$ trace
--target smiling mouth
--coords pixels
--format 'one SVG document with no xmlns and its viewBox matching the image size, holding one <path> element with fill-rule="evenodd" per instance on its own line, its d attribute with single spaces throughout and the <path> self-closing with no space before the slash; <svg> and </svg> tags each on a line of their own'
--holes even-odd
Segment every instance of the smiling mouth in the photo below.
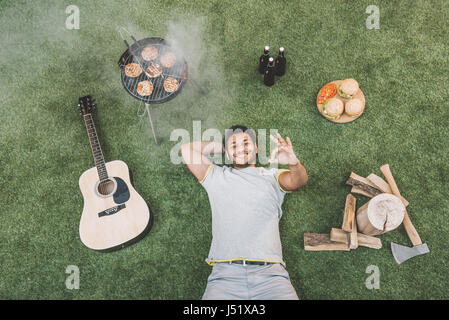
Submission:
<svg viewBox="0 0 449 320">
<path fill-rule="evenodd" d="M 241 154 L 236 155 L 236 157 L 248 156 L 249 153 L 246 152 Z"/>
</svg>

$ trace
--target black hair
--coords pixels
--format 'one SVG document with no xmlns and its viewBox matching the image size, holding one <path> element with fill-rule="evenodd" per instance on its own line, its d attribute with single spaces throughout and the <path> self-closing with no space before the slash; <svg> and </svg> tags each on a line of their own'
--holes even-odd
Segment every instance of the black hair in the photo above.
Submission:
<svg viewBox="0 0 449 320">
<path fill-rule="evenodd" d="M 227 142 L 232 135 L 243 132 L 247 133 L 251 138 L 254 143 L 256 143 L 256 137 L 255 133 L 253 129 L 250 129 L 245 126 L 239 125 L 234 125 L 230 127 L 231 128 L 225 130 L 225 135 L 223 139 L 223 146 L 226 151 L 227 147 Z"/>
</svg>

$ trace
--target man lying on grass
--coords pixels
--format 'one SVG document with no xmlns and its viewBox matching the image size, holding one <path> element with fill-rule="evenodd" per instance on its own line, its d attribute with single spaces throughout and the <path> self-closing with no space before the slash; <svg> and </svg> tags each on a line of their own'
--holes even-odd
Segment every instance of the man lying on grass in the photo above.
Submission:
<svg viewBox="0 0 449 320">
<path fill-rule="evenodd" d="M 279 232 L 279 221 L 282 215 L 281 207 L 285 193 L 296 190 L 305 185 L 308 179 L 306 171 L 294 153 L 291 141 L 287 136 L 287 142 L 278 134 L 277 138 L 269 136 L 278 146 L 273 150 L 269 162 L 289 166 L 290 170 L 273 168 L 269 169 L 254 166 L 258 150 L 254 132 L 243 126 L 234 126 L 227 130 L 223 143 L 211 142 L 191 142 L 181 146 L 182 156 L 189 169 L 207 191 L 212 211 L 212 242 L 207 261 L 213 268 L 208 280 L 206 289 L 202 298 L 218 300 L 233 299 L 299 299 L 292 285 L 282 257 L 282 250 Z M 214 165 L 205 155 L 223 153 L 233 162 L 231 167 Z"/>
</svg>

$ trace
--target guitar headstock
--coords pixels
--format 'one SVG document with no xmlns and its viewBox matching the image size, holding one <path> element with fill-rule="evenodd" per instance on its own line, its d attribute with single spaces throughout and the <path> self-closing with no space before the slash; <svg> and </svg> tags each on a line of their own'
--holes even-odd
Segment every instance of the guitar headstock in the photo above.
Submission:
<svg viewBox="0 0 449 320">
<path fill-rule="evenodd" d="M 96 106 L 94 102 L 95 102 L 95 98 L 94 100 L 91 95 L 87 95 L 89 96 L 80 97 L 78 103 L 79 110 L 80 114 L 84 116 L 93 112 Z"/>
</svg>

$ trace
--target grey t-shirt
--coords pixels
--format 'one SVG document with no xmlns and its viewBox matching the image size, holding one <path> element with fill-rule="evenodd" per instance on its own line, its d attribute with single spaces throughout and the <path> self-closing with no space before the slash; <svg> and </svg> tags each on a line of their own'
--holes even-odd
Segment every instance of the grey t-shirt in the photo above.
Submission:
<svg viewBox="0 0 449 320">
<path fill-rule="evenodd" d="M 200 182 L 208 194 L 212 212 L 212 241 L 208 257 L 205 261 L 212 266 L 215 262 L 242 260 L 277 262 L 285 265 L 282 256 L 282 249 L 279 232 L 279 221 L 282 215 L 281 207 L 285 194 L 278 182 L 279 174 L 286 170 L 274 168 L 270 169 L 251 167 L 238 170 L 230 167 L 211 164 L 205 178 Z"/>
</svg>

